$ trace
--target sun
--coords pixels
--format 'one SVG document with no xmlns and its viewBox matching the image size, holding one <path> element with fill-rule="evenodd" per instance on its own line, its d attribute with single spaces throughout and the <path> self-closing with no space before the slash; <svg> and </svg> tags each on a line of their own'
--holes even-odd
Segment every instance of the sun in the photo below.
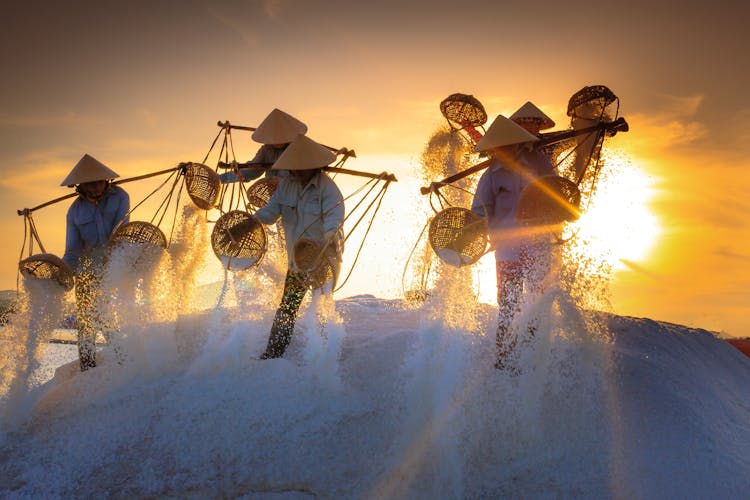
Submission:
<svg viewBox="0 0 750 500">
<path fill-rule="evenodd" d="M 624 154 L 610 153 L 604 160 L 604 165 L 594 193 L 589 201 L 582 201 L 582 214 L 579 220 L 569 226 L 568 232 L 574 236 L 571 243 L 578 246 L 581 253 L 597 260 L 604 260 L 616 270 L 626 268 L 624 262 L 642 262 L 657 240 L 660 230 L 657 217 L 650 210 L 649 203 L 654 194 L 653 181 L 639 168 L 630 162 Z"/>
<path fill-rule="evenodd" d="M 625 154 L 609 151 L 604 156 L 604 163 L 593 196 L 582 201 L 582 216 L 574 223 L 566 224 L 563 234 L 564 243 L 570 251 L 565 253 L 577 259 L 585 258 L 593 269 L 600 269 L 595 263 L 605 264 L 608 269 L 616 271 L 628 269 L 627 262 L 642 263 L 658 240 L 661 231 L 657 217 L 651 210 L 649 204 L 655 193 L 653 180 L 641 169 L 632 163 Z M 477 263 L 477 277 L 480 301 L 493 304 L 496 300 L 495 259 L 491 251 Z"/>
</svg>

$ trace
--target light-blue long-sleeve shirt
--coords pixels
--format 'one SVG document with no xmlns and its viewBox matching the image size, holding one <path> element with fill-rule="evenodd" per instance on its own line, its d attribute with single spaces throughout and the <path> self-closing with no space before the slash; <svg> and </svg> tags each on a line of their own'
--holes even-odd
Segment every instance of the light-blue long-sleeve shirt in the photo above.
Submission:
<svg viewBox="0 0 750 500">
<path fill-rule="evenodd" d="M 126 216 L 130 208 L 130 202 L 128 193 L 118 186 L 111 186 L 99 203 L 95 204 L 80 196 L 72 203 L 67 213 L 66 222 L 66 245 L 63 260 L 77 271 L 80 256 L 86 252 L 105 247 L 108 243 L 114 229 L 120 222 L 127 223 L 128 221 Z"/>
<path fill-rule="evenodd" d="M 339 261 L 344 242 L 343 223 L 345 215 L 345 209 L 342 194 L 332 179 L 325 172 L 318 172 L 305 186 L 294 177 L 284 177 L 266 205 L 255 212 L 255 216 L 264 224 L 274 224 L 280 217 L 284 231 L 289 264 L 292 268 L 294 264 L 293 251 L 294 245 L 301 237 L 320 241 L 327 231 L 336 231 L 336 247 L 339 252 Z"/>
</svg>

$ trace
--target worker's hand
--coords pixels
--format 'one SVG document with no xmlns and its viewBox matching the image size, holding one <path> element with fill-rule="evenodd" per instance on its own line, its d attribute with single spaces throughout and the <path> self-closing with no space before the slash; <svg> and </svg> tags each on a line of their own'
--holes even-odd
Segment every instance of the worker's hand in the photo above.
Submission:
<svg viewBox="0 0 750 500">
<path fill-rule="evenodd" d="M 337 233 L 337 231 L 333 230 L 329 230 L 324 233 L 323 237 L 325 242 L 332 241 L 333 241 Z"/>
</svg>

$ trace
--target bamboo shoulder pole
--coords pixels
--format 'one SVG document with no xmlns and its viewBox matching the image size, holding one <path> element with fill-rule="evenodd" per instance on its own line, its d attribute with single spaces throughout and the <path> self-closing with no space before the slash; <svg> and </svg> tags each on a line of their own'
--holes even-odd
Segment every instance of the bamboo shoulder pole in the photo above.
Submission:
<svg viewBox="0 0 750 500">
<path fill-rule="evenodd" d="M 223 122 L 218 120 L 217 125 L 223 129 L 231 130 L 233 129 L 237 130 L 254 131 L 258 129 L 254 127 L 235 125 L 231 124 L 228 120 Z M 349 149 L 345 147 L 341 148 L 336 148 L 329 146 L 321 144 L 321 145 L 330 150 L 338 154 L 342 154 L 346 156 L 355 157 L 356 159 L 356 153 L 353 149 Z"/>
<path fill-rule="evenodd" d="M 620 131 L 624 132 L 628 131 L 629 127 L 625 119 L 621 117 L 613 122 L 606 123 L 602 123 L 582 129 L 565 131 L 553 132 L 542 136 L 540 140 L 533 143 L 533 148 L 539 148 L 567 140 L 571 138 L 600 130 L 604 130 L 614 134 Z M 456 174 L 450 176 L 440 181 L 433 182 L 428 186 L 420 188 L 421 194 L 426 195 L 444 185 L 452 183 L 485 168 L 489 165 L 490 160 L 486 160 L 482 162 Z"/>
<path fill-rule="evenodd" d="M 488 159 L 478 164 L 468 168 L 458 173 L 445 178 L 441 181 L 433 182 L 428 186 L 420 188 L 420 192 L 424 195 L 428 194 L 434 190 L 439 189 L 441 186 L 452 183 L 474 173 L 482 170 L 488 167 L 492 160 Z"/>
<path fill-rule="evenodd" d="M 117 185 L 148 178 L 186 168 L 187 163 L 181 163 L 176 167 L 138 176 L 119 180 L 112 182 L 113 185 Z M 18 215 L 21 216 L 28 215 L 35 211 L 46 207 L 64 200 L 78 196 L 77 191 L 69 194 L 49 201 L 32 208 L 25 208 L 21 210 L 17 210 Z"/>
<path fill-rule="evenodd" d="M 327 172 L 338 173 L 376 179 L 380 179 L 397 182 L 396 175 L 385 172 L 377 174 L 336 167 L 328 166 L 321 169 Z M 272 164 L 266 163 L 261 163 L 257 164 L 238 164 L 241 169 L 245 165 L 249 167 L 267 170 L 271 168 Z M 231 168 L 232 164 L 223 162 L 219 162 L 219 168 Z"/>
<path fill-rule="evenodd" d="M 378 174 L 373 174 L 373 173 L 357 171 L 338 167 L 324 167 L 323 170 L 328 172 L 345 174 L 350 175 L 369 178 L 386 180 L 390 182 L 397 182 L 396 175 L 385 172 Z"/>
</svg>

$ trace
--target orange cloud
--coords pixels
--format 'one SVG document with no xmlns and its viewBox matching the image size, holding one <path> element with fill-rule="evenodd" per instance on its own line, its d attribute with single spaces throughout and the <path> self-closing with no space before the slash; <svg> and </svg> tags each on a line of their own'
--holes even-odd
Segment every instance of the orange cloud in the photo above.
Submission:
<svg viewBox="0 0 750 500">
<path fill-rule="evenodd" d="M 636 114 L 627 117 L 630 127 L 627 143 L 628 149 L 638 152 L 639 156 L 649 156 L 654 157 L 658 156 L 666 150 L 672 149 L 675 145 L 687 145 L 693 143 L 707 134 L 705 126 L 697 122 L 668 121 L 661 118 Z"/>
<path fill-rule="evenodd" d="M 639 264 L 633 261 L 628 259 L 620 258 L 619 261 L 631 270 L 654 280 L 659 280 L 664 278 L 663 276 L 646 268 L 646 267 Z"/>
<path fill-rule="evenodd" d="M 631 147 L 643 154 L 647 152 L 652 155 L 677 145 L 686 145 L 694 143 L 707 135 L 708 131 L 704 124 L 693 119 L 704 98 L 702 95 L 683 97 L 664 95 L 660 95 L 656 103 L 652 103 L 650 111 L 633 114 L 626 116 L 631 128 L 628 134 L 628 142 Z"/>
<path fill-rule="evenodd" d="M 717 248 L 714 252 L 715 254 L 720 256 L 739 261 L 744 264 L 750 263 L 750 255 L 742 253 L 737 252 L 725 246 Z"/>
<path fill-rule="evenodd" d="M 33 200 L 40 199 L 46 196 L 54 196 L 59 193 L 59 184 L 78 159 L 80 155 L 72 150 L 65 148 L 60 148 L 31 152 L 6 164 L 5 173 L 0 178 L 0 186 L 24 195 Z M 71 158 L 76 158 L 71 162 Z"/>
</svg>

